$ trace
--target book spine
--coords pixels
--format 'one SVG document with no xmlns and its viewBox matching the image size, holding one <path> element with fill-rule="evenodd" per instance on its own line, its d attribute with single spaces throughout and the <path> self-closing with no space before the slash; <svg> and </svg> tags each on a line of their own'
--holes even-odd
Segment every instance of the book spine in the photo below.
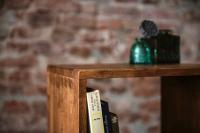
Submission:
<svg viewBox="0 0 200 133">
<path fill-rule="evenodd" d="M 108 103 L 105 101 L 101 100 L 101 104 L 102 108 L 103 119 L 104 125 L 105 133 L 112 133 L 111 128 L 111 121 L 110 116 Z"/>
<path fill-rule="evenodd" d="M 112 133 L 119 133 L 119 129 L 118 118 L 116 114 L 110 112 L 111 122 L 112 127 L 111 125 L 112 128 Z"/>
<path fill-rule="evenodd" d="M 99 90 L 96 90 L 92 92 L 88 92 L 87 95 L 87 101 L 88 109 L 89 119 L 90 129 L 90 133 L 105 133 L 104 130 L 103 120 L 102 111 L 101 105 L 100 96 Z"/>
</svg>

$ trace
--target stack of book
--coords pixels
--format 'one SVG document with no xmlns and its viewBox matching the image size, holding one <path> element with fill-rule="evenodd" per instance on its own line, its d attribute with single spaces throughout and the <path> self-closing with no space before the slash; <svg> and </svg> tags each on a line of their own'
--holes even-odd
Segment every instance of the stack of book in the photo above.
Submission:
<svg viewBox="0 0 200 133">
<path fill-rule="evenodd" d="M 118 118 L 116 114 L 109 112 L 109 109 L 108 102 L 104 101 L 100 99 L 100 95 L 99 90 L 93 90 L 90 88 L 88 88 L 87 97 L 87 105 L 88 111 L 89 129 L 89 133 L 119 133 L 119 131 Z"/>
</svg>

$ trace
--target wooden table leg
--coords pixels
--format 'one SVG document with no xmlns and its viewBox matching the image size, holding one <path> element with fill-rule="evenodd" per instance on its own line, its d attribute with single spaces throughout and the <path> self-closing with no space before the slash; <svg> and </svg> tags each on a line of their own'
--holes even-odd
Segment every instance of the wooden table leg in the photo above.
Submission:
<svg viewBox="0 0 200 133">
<path fill-rule="evenodd" d="M 74 78 L 63 76 L 58 74 L 52 73 L 49 72 L 48 81 L 48 88 L 47 92 L 48 96 L 48 124 L 48 133 L 86 133 L 87 129 L 87 123 L 86 96 L 86 80 L 81 80 Z"/>
<path fill-rule="evenodd" d="M 87 89 L 86 91 L 87 84 L 87 80 L 82 79 L 80 80 L 79 81 L 79 126 L 80 124 L 79 128 L 80 126 L 79 131 L 79 133 L 87 133 L 87 104 L 86 95 Z"/>
<path fill-rule="evenodd" d="M 161 117 L 162 133 L 200 133 L 200 76 L 187 76 L 183 77 L 161 77 L 161 96 L 162 94 L 161 102 L 162 106 Z"/>
</svg>

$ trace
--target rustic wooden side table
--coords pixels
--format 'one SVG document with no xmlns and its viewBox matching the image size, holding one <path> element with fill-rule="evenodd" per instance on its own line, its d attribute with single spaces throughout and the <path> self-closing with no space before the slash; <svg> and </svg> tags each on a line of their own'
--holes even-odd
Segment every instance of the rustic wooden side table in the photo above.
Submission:
<svg viewBox="0 0 200 133">
<path fill-rule="evenodd" d="M 116 78 L 139 77 L 154 77 L 156 76 L 161 78 L 161 133 L 200 133 L 200 64 L 185 64 L 163 65 L 151 65 L 141 66 L 125 64 L 97 64 L 95 65 L 52 65 L 48 66 L 48 88 L 47 92 L 48 96 L 48 109 L 49 113 L 48 118 L 48 133 L 87 133 L 87 119 L 86 96 L 86 91 L 87 79 L 98 78 Z"/>
</svg>

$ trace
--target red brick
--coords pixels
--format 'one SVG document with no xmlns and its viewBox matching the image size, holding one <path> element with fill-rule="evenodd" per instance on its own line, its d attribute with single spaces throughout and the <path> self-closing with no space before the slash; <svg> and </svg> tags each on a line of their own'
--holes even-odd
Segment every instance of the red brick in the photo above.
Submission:
<svg viewBox="0 0 200 133">
<path fill-rule="evenodd" d="M 136 18 L 141 17 L 141 14 L 142 16 L 140 9 L 134 4 L 136 3 L 130 3 L 132 4 L 126 3 L 127 4 L 121 3 L 123 4 L 119 3 L 112 3 L 114 4 L 110 4 L 103 6 L 101 6 L 99 10 L 99 14 L 102 15 L 112 17 L 109 15 L 114 15 L 123 17 L 121 18 L 122 20 L 123 18 L 124 17 L 131 17 Z"/>
<path fill-rule="evenodd" d="M 113 47 L 109 46 L 102 46 L 99 48 L 101 53 L 104 55 L 110 55 L 113 51 Z"/>
<path fill-rule="evenodd" d="M 122 19 L 123 26 L 123 30 L 127 31 L 125 32 L 124 34 L 126 35 L 125 38 L 128 36 L 131 36 L 129 35 L 133 34 L 137 35 L 138 38 L 139 31 L 137 30 L 139 30 L 138 26 L 139 26 L 141 22 L 140 21 L 135 19 L 131 17 L 126 18 Z M 125 34 L 126 32 L 127 32 L 127 34 Z M 132 40 L 134 39 L 133 37 Z"/>
<path fill-rule="evenodd" d="M 74 14 L 82 12 L 81 11 L 81 7 L 80 3 L 70 0 L 64 0 L 65 2 L 65 4 L 61 3 L 62 2 L 57 2 L 57 0 L 55 0 L 55 4 L 54 2 L 50 3 L 52 2 L 48 2 L 49 7 L 53 7 L 51 8 L 56 10 L 67 14 L 67 13 L 71 13 Z"/>
<path fill-rule="evenodd" d="M 50 54 L 52 50 L 51 49 L 51 45 L 49 41 L 44 40 L 40 40 L 35 42 L 34 42 L 32 46 L 32 49 L 35 55 L 41 55 L 39 54 L 44 55 L 49 55 Z"/>
<path fill-rule="evenodd" d="M 37 95 L 42 96 L 46 96 L 47 90 L 47 85 L 46 84 L 42 82 L 41 84 L 41 82 L 37 82 L 37 83 L 29 85 L 25 85 L 23 90 L 22 94 L 29 96 L 36 96 Z"/>
<path fill-rule="evenodd" d="M 96 28 L 96 17 L 94 16 L 85 15 L 75 14 L 69 15 L 61 14 L 61 15 L 57 17 L 56 22 L 61 25 L 64 26 L 66 26 L 67 24 L 67 26 L 76 30 L 81 28 L 94 29 Z"/>
<path fill-rule="evenodd" d="M 173 19 L 175 20 L 181 17 L 179 15 L 176 11 L 172 10 L 168 10 L 164 8 L 150 8 L 146 7 L 148 8 L 144 8 L 143 13 L 143 17 L 151 19 L 162 19 L 166 20 Z"/>
<path fill-rule="evenodd" d="M 12 83 L 6 84 L 6 86 L 7 88 L 6 87 L 7 90 L 10 95 L 20 95 L 24 94 L 24 84 L 26 83 L 22 82 L 24 83 Z M 30 87 L 30 84 L 29 85 Z"/>
<path fill-rule="evenodd" d="M 137 96 L 148 97 L 157 96 L 155 95 L 160 95 L 160 86 L 159 81 L 158 79 L 150 78 L 134 78 L 132 81 L 133 87 L 132 92 L 133 90 L 133 95 Z"/>
<path fill-rule="evenodd" d="M 131 114 L 133 114 L 130 108 L 126 107 L 123 105 L 123 108 L 117 111 L 117 114 L 120 121 L 131 121 L 131 117 L 129 117 L 133 115 Z M 122 105 L 117 105 L 120 106 Z"/>
<path fill-rule="evenodd" d="M 156 126 L 149 127 L 148 129 L 148 133 L 160 133 L 161 131 L 160 126 L 156 125 Z"/>
<path fill-rule="evenodd" d="M 110 86 L 111 87 L 109 87 L 111 92 L 113 93 L 120 94 L 118 95 L 125 93 L 126 93 L 127 89 L 125 85 L 123 84 L 127 81 L 124 79 L 111 79 Z"/>
<path fill-rule="evenodd" d="M 36 85 L 32 83 L 30 84 L 23 84 L 23 88 L 21 92 L 19 92 L 23 95 L 28 96 L 35 96 L 40 95 L 41 97 L 41 93 L 39 91 L 39 87 Z"/>
<path fill-rule="evenodd" d="M 122 86 L 120 87 L 111 87 L 110 89 L 112 93 L 123 94 L 125 91 L 126 93 L 126 88 Z"/>
<path fill-rule="evenodd" d="M 159 4 L 160 0 L 143 0 L 141 1 L 145 4 Z"/>
<path fill-rule="evenodd" d="M 77 28 L 82 28 L 95 29 L 96 27 L 96 17 L 91 16 L 87 16 L 81 15 L 75 18 L 77 19 L 74 20 L 77 20 L 72 23 L 74 23 L 74 27 Z"/>
<path fill-rule="evenodd" d="M 0 119 L 1 124 L 0 125 L 0 131 L 2 131 L 6 133 L 7 130 L 7 133 L 25 133 L 34 132 L 38 132 L 36 131 L 38 130 L 34 131 L 35 127 L 36 126 L 32 123 L 31 122 L 32 117 L 33 117 L 31 112 L 25 113 L 12 113 L 12 114 L 10 113 L 8 114 L 4 112 L 2 117 Z"/>
<path fill-rule="evenodd" d="M 144 81 L 146 84 L 153 85 L 156 87 L 160 87 L 160 78 L 158 77 L 147 77 L 143 79 L 145 80 Z"/>
<path fill-rule="evenodd" d="M 8 41 L 6 46 L 8 50 L 10 50 L 17 51 L 21 53 L 21 52 L 25 52 L 29 50 L 30 50 L 30 42 L 15 40 L 10 40 L 12 41 Z"/>
<path fill-rule="evenodd" d="M 0 69 L 0 81 L 5 81 L 6 77 L 6 71 L 5 73 L 4 69 Z"/>
<path fill-rule="evenodd" d="M 150 117 L 150 113 L 148 112 L 141 112 L 139 113 L 140 119 L 144 124 L 149 123 L 151 118 Z"/>
<path fill-rule="evenodd" d="M 89 57 L 91 53 L 91 49 L 87 47 L 80 47 L 72 46 L 74 47 L 70 48 L 70 52 L 73 56 L 74 55 L 87 58 L 88 57 Z"/>
<path fill-rule="evenodd" d="M 182 13 L 181 17 L 183 21 L 187 21 L 191 22 L 195 21 L 200 22 L 200 12 L 196 9 L 189 9 L 191 10 L 187 10 Z"/>
<path fill-rule="evenodd" d="M 26 26 L 20 25 L 19 26 L 15 26 L 11 31 L 10 36 L 12 38 L 27 38 L 31 36 L 31 29 Z"/>
<path fill-rule="evenodd" d="M 1 44 L 0 45 L 0 51 L 2 54 L 5 46 Z M 3 41 L 4 39 L 3 40 L 0 36 L 0 41 Z"/>
<path fill-rule="evenodd" d="M 6 93 L 5 97 L 7 94 L 15 96 L 14 95 L 30 96 L 46 96 L 46 85 L 42 85 L 34 83 L 24 81 L 24 82 L 23 81 L 19 82 L 13 82 L 6 85 L 6 90 L 5 95 Z"/>
<path fill-rule="evenodd" d="M 100 50 L 102 45 L 102 47 L 105 47 L 103 46 L 108 47 L 106 46 L 111 47 L 111 45 L 114 45 L 115 36 L 115 32 L 107 30 L 103 29 L 105 30 L 88 30 L 84 32 L 83 31 L 80 35 L 80 41 L 85 43 L 92 44 L 93 46 L 97 45 L 95 46 L 100 46 Z"/>
<path fill-rule="evenodd" d="M 31 12 L 27 14 L 28 16 L 28 21 L 30 25 L 34 28 L 39 28 L 46 27 L 52 25 L 55 19 L 54 15 L 52 13 L 49 9 L 45 8 L 40 8 L 42 9 L 38 9 L 35 11 Z"/>
<path fill-rule="evenodd" d="M 180 24 L 179 24 L 176 22 L 169 22 L 165 21 L 159 22 L 158 20 L 157 24 L 160 29 L 170 29 L 174 30 L 172 31 L 175 32 L 175 33 L 179 31 L 181 27 Z"/>
<path fill-rule="evenodd" d="M 8 36 L 12 27 L 16 22 L 17 21 L 15 16 L 15 12 L 14 11 L 2 10 L 4 9 L 0 10 L 0 18 L 1 16 L 0 23 L 1 23 L 0 28 L 1 29 L 0 36 L 1 44 L 3 41 L 4 40 L 8 37 Z"/>
<path fill-rule="evenodd" d="M 115 0 L 118 2 L 138 2 L 140 0 Z"/>
<path fill-rule="evenodd" d="M 33 0 L 5 0 L 5 6 L 10 9 L 19 9 L 28 8 L 32 1 Z"/>
<path fill-rule="evenodd" d="M 123 127 L 121 131 L 123 132 L 121 133 L 131 133 L 130 129 L 127 127 Z"/>
<path fill-rule="evenodd" d="M 46 86 L 47 78 L 47 74 L 48 76 L 47 71 L 44 71 L 46 68 L 47 67 L 43 68 L 39 70 L 35 73 L 34 78 L 36 78 L 38 82 L 42 84 L 43 86 L 45 84 Z"/>
<path fill-rule="evenodd" d="M 21 69 L 17 70 L 13 72 L 8 75 L 8 79 L 10 83 L 15 82 L 17 83 L 22 82 L 22 83 L 25 82 L 26 82 L 26 83 L 30 81 L 31 76 L 29 71 L 27 70 L 19 70 Z"/>
<path fill-rule="evenodd" d="M 130 115 L 129 119 L 130 117 L 129 122 L 135 123 L 133 122 L 136 122 L 140 120 L 144 123 L 146 124 L 147 123 L 150 121 L 150 113 L 146 112 L 142 110 L 143 111 L 140 111 L 136 113 L 134 113 L 131 115 Z"/>
<path fill-rule="evenodd" d="M 60 28 L 62 26 L 66 26 L 67 25 L 66 29 L 68 27 L 72 27 L 75 21 L 77 16 L 73 14 L 71 15 L 70 15 L 63 13 L 59 13 L 61 14 L 57 14 L 56 19 L 57 26 L 58 25 L 60 25 Z M 54 28 L 55 31 L 55 29 L 59 29 L 59 28 L 58 26 Z"/>
<path fill-rule="evenodd" d="M 18 52 L 20 53 L 24 52 L 28 53 L 27 52 L 31 53 L 32 52 L 34 54 L 41 54 L 46 55 L 50 54 L 51 50 L 51 46 L 49 41 L 43 40 L 34 41 L 34 42 L 19 40 L 13 40 L 15 39 L 12 40 L 7 42 L 7 50 L 12 51 Z"/>
<path fill-rule="evenodd" d="M 129 121 L 129 122 L 133 123 L 141 119 L 141 115 L 138 113 L 133 113 L 130 118 Z"/>
<path fill-rule="evenodd" d="M 46 133 L 48 131 L 44 130 L 40 130 L 32 131 L 28 131 L 31 129 L 28 129 L 24 131 L 17 131 L 13 129 L 14 130 L 5 131 L 1 131 L 0 129 L 1 133 Z"/>
<path fill-rule="evenodd" d="M 98 31 L 94 30 L 89 30 L 89 31 L 82 33 L 80 36 L 81 41 L 83 41 L 90 44 L 93 44 L 98 41 L 98 42 L 102 42 L 103 40 L 103 38 L 101 38 Z"/>
<path fill-rule="evenodd" d="M 3 111 L 7 113 L 28 113 L 30 111 L 30 107 L 29 107 L 28 103 L 22 101 L 18 101 L 12 100 L 14 101 L 5 101 L 3 105 Z"/>
<path fill-rule="evenodd" d="M 119 30 L 123 28 L 123 23 L 121 18 L 98 18 L 97 23 L 97 28 L 102 29 L 112 29 Z"/>
<path fill-rule="evenodd" d="M 159 112 L 160 110 L 160 100 L 150 100 L 146 102 L 140 105 L 140 106 L 142 110 L 146 110 L 148 112 Z"/>
<path fill-rule="evenodd" d="M 47 117 L 47 105 L 46 104 L 48 103 L 40 101 L 35 101 L 32 106 L 33 106 L 33 109 L 35 116 L 39 116 L 38 115 L 42 117 Z"/>
<path fill-rule="evenodd" d="M 54 29 L 51 37 L 54 42 L 59 43 L 63 43 L 71 41 L 74 39 L 74 35 L 76 32 L 71 28 L 64 26 L 60 26 L 58 27 L 58 26 L 54 28 L 56 29 Z"/>
<path fill-rule="evenodd" d="M 56 0 L 34 0 L 34 2 L 33 2 L 36 7 L 43 8 L 47 7 L 52 10 L 62 12 L 69 13 L 73 13 L 79 11 L 80 9 L 79 10 L 80 6 L 78 5 L 79 4 L 71 0 L 58 0 L 60 1 Z"/>
<path fill-rule="evenodd" d="M 198 5 L 198 2 L 200 1 L 196 0 L 165 0 L 165 4 L 168 5 L 175 7 L 185 6 L 189 7 L 189 4 L 191 6 Z"/>
<path fill-rule="evenodd" d="M 35 65 L 36 65 L 37 61 L 35 56 L 33 55 L 25 55 L 27 56 L 23 56 L 18 58 L 14 58 L 8 57 L 1 60 L 0 61 L 0 65 L 1 69 L 3 67 L 20 67 L 24 68 L 27 67 L 31 67 Z"/>
<path fill-rule="evenodd" d="M 93 2 L 83 2 L 81 3 L 80 4 L 80 10 L 81 14 L 94 15 L 98 14 L 97 13 L 97 3 Z"/>
<path fill-rule="evenodd" d="M 38 89 L 38 93 L 42 95 L 46 96 L 47 90 L 47 86 L 43 85 L 41 85 L 37 87 Z"/>
<path fill-rule="evenodd" d="M 7 87 L 5 83 L 0 82 L 0 93 L 1 95 L 5 95 L 7 92 Z"/>
<path fill-rule="evenodd" d="M 159 90 L 156 88 L 149 88 L 147 86 L 145 87 L 140 88 L 138 86 L 137 89 L 134 89 L 134 95 L 136 96 L 149 97 L 157 95 L 159 95 Z"/>
<path fill-rule="evenodd" d="M 88 80 L 88 86 L 90 86 L 92 88 L 98 88 L 100 90 L 101 94 L 102 94 L 108 90 L 109 87 L 110 89 L 111 83 L 110 85 L 111 81 L 110 79 L 90 79 L 92 80 Z"/>
</svg>

